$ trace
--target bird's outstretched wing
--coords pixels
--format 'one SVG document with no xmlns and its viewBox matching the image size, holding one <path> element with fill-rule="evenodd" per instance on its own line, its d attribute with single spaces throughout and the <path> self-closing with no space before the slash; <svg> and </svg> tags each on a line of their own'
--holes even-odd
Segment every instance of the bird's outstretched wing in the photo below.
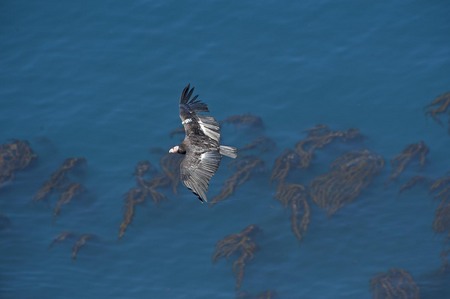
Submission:
<svg viewBox="0 0 450 299">
<path fill-rule="evenodd" d="M 180 117 L 185 130 L 186 136 L 195 135 L 205 135 L 212 139 L 218 143 L 220 139 L 220 127 L 218 122 L 214 118 L 210 116 L 203 116 L 196 113 L 209 112 L 207 105 L 199 100 L 198 95 L 192 96 L 195 87 L 191 88 L 189 83 L 183 90 L 180 99 L 179 109 L 180 113 Z"/>
<path fill-rule="evenodd" d="M 181 179 L 186 187 L 190 189 L 193 193 L 197 195 L 202 202 L 207 202 L 207 198 L 206 193 L 208 189 L 210 179 L 218 169 L 222 157 L 218 151 L 209 151 L 199 155 L 192 152 L 188 152 L 185 157 L 180 166 L 181 174 Z"/>
</svg>

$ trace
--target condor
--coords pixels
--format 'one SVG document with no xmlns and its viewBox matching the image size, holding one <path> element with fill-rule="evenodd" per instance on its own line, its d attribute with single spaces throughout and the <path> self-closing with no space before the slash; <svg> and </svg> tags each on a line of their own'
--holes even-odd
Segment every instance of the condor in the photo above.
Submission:
<svg viewBox="0 0 450 299">
<path fill-rule="evenodd" d="M 180 165 L 180 171 L 181 179 L 186 187 L 192 191 L 203 202 L 207 202 L 207 197 L 206 195 L 211 177 L 214 175 L 218 168 L 223 155 L 233 158 L 237 158 L 237 150 L 235 147 L 220 145 L 220 127 L 218 122 L 211 116 L 201 115 L 209 111 L 207 105 L 198 99 L 198 95 L 192 96 L 194 89 L 188 84 L 184 89 L 181 94 L 179 107 L 181 122 L 184 127 L 185 133 L 185 137 L 182 143 L 169 149 L 169 153 L 177 153 L 185 155 Z"/>
</svg>

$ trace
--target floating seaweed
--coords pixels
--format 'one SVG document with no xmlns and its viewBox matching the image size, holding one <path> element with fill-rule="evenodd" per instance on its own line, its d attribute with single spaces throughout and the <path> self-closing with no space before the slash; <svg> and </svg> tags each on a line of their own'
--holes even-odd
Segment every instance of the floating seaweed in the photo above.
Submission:
<svg viewBox="0 0 450 299">
<path fill-rule="evenodd" d="M 404 170 L 406 166 L 410 163 L 412 159 L 418 157 L 421 168 L 425 166 L 426 160 L 426 156 L 430 150 L 422 140 L 420 142 L 408 145 L 402 152 L 391 160 L 391 164 L 392 168 L 391 174 L 388 180 L 393 180 L 397 179 Z"/>
<path fill-rule="evenodd" d="M 139 161 L 135 169 L 136 180 L 138 187 L 142 189 L 138 191 L 142 194 L 143 198 L 151 196 L 156 204 L 165 199 L 164 195 L 156 190 L 156 188 L 166 186 L 170 183 L 170 178 L 166 175 L 155 173 L 157 174 L 147 180 L 145 179 L 145 175 L 153 168 L 150 163 L 151 162 L 145 161 Z M 135 193 L 134 189 L 131 190 Z"/>
<path fill-rule="evenodd" d="M 118 236 L 120 240 L 124 235 L 127 228 L 131 223 L 133 219 L 135 210 L 135 206 L 136 202 L 132 200 L 126 200 L 125 202 L 125 206 L 123 219 L 120 225 L 119 231 L 119 235 Z"/>
<path fill-rule="evenodd" d="M 431 192 L 435 193 L 435 198 L 441 201 L 438 206 L 435 213 L 435 217 L 433 223 L 433 228 L 436 232 L 441 233 L 446 232 L 450 234 L 450 176 L 445 176 L 438 179 L 433 182 L 430 188 Z"/>
<path fill-rule="evenodd" d="M 440 256 L 442 261 L 440 273 L 448 273 L 450 270 L 449 255 L 450 257 L 450 175 L 448 174 L 437 179 L 431 184 L 430 188 L 430 192 L 435 194 L 434 198 L 440 201 L 438 207 L 436 208 L 435 215 L 432 226 L 434 231 L 438 233 L 445 233 L 447 234 L 446 238 L 444 242 L 444 248 L 441 252 Z"/>
<path fill-rule="evenodd" d="M 79 166 L 86 164 L 86 159 L 82 157 L 72 157 L 64 160 L 60 167 L 54 172 L 53 172 L 48 180 L 44 182 L 42 186 L 37 192 L 33 198 L 34 201 L 41 201 L 45 199 L 55 190 L 61 190 L 65 188 L 68 181 L 67 175 L 73 170 Z"/>
<path fill-rule="evenodd" d="M 143 181 L 143 184 L 139 187 L 142 187 L 142 191 L 144 192 L 145 196 L 150 196 L 155 204 L 158 204 L 163 201 L 167 199 L 165 195 L 157 190 L 157 188 L 162 187 L 168 186 L 170 183 L 170 179 L 165 175 L 161 174 L 157 174 L 149 180 L 147 181 Z"/>
<path fill-rule="evenodd" d="M 147 184 L 146 177 L 146 176 L 153 168 L 153 167 L 150 162 L 145 160 L 146 161 L 139 161 L 136 166 L 135 168 L 134 177 L 135 175 L 137 185 L 141 188 L 145 188 L 145 184 Z"/>
<path fill-rule="evenodd" d="M 144 202 L 147 196 L 147 195 L 142 189 L 138 188 L 133 188 L 129 190 L 125 196 L 125 205 L 123 221 L 122 222 L 119 229 L 119 239 L 123 237 L 127 228 L 131 223 L 133 219 L 135 210 L 135 206 Z"/>
<path fill-rule="evenodd" d="M 435 212 L 435 217 L 433 223 L 433 228 L 436 232 L 441 233 L 446 232 L 450 232 L 450 200 L 445 200 L 447 201 L 442 201 L 437 208 Z"/>
<path fill-rule="evenodd" d="M 143 160 L 138 162 L 135 168 L 134 176 L 135 176 L 138 182 L 139 185 L 139 179 L 144 179 L 144 177 L 149 171 L 153 169 L 153 168 L 152 164 L 148 161 L 147 160 Z"/>
<path fill-rule="evenodd" d="M 66 182 L 65 172 L 61 172 L 57 171 L 51 175 L 51 178 L 43 183 L 42 187 L 40 188 L 33 198 L 34 201 L 40 201 L 46 199 L 53 191 L 58 189 L 62 189 Z"/>
<path fill-rule="evenodd" d="M 413 177 L 400 187 L 399 193 L 401 193 L 412 188 L 418 184 L 422 183 L 426 183 L 427 179 L 426 177 L 419 175 L 417 175 Z"/>
<path fill-rule="evenodd" d="M 393 268 L 389 270 L 385 273 L 381 273 L 372 278 L 370 282 L 371 287 L 373 294 L 373 299 L 392 299 L 396 298 L 401 299 L 416 299 L 420 298 L 419 288 L 415 282 L 412 277 L 406 270 Z"/>
<path fill-rule="evenodd" d="M 73 246 L 72 249 L 72 260 L 76 260 L 79 250 L 86 245 L 87 241 L 92 240 L 97 238 L 95 235 L 91 234 L 82 234 L 77 240 Z"/>
<path fill-rule="evenodd" d="M 307 200 L 307 194 L 306 189 L 303 185 L 297 184 L 279 184 L 275 198 L 283 204 L 283 206 L 291 208 L 291 228 L 294 234 L 299 241 L 302 240 L 308 228 L 310 221 L 310 216 L 311 210 L 309 204 Z"/>
<path fill-rule="evenodd" d="M 119 228 L 119 239 L 123 237 L 127 228 L 131 223 L 134 216 L 136 205 L 144 203 L 150 197 L 156 205 L 167 198 L 165 195 L 157 190 L 157 188 L 168 186 L 171 182 L 170 178 L 165 174 L 157 173 L 149 179 L 145 179 L 145 175 L 152 169 L 150 162 L 146 161 L 139 161 L 135 168 L 135 173 L 137 186 L 130 189 L 125 195 L 125 202 L 123 219 Z"/>
<path fill-rule="evenodd" d="M 231 124 L 238 126 L 244 126 L 257 129 L 263 129 L 264 125 L 263 121 L 261 117 L 257 116 L 247 113 L 248 114 L 234 115 L 233 115 L 229 117 L 222 121 L 222 123 L 226 123 Z"/>
<path fill-rule="evenodd" d="M 51 249 L 57 244 L 68 241 L 68 240 L 72 240 L 76 238 L 76 240 L 72 247 L 72 251 L 71 256 L 72 260 L 76 260 L 79 250 L 86 245 L 86 243 L 90 240 L 94 240 L 98 238 L 96 235 L 87 233 L 82 234 L 78 236 L 78 234 L 68 231 L 64 231 L 56 236 L 49 245 L 49 249 Z"/>
<path fill-rule="evenodd" d="M 236 172 L 230 177 L 225 181 L 224 186 L 219 194 L 214 197 L 210 202 L 210 206 L 212 206 L 223 200 L 227 198 L 234 193 L 237 187 L 248 181 L 253 173 L 263 168 L 264 166 L 264 161 L 257 157 L 251 156 L 246 156 L 237 160 L 229 165 L 236 166 Z"/>
<path fill-rule="evenodd" d="M 260 153 L 264 153 L 272 150 L 276 147 L 276 143 L 271 138 L 264 136 L 263 136 L 256 138 L 256 139 L 240 148 L 239 151 L 241 153 L 246 151 L 255 150 L 259 151 Z"/>
<path fill-rule="evenodd" d="M 430 191 L 433 192 L 438 192 L 435 196 L 435 198 L 443 200 L 446 200 L 450 198 L 450 175 L 448 175 L 440 178 L 434 181 L 430 187 Z"/>
<path fill-rule="evenodd" d="M 446 113 L 450 105 L 450 91 L 439 96 L 433 100 L 430 104 L 425 107 L 426 110 L 425 114 L 431 116 L 439 125 L 443 126 L 442 122 L 439 118 L 440 115 Z M 450 114 L 449 112 L 448 128 L 449 134 L 450 132 Z"/>
<path fill-rule="evenodd" d="M 294 234 L 300 242 L 306 233 L 310 222 L 310 216 L 311 210 L 308 202 L 305 197 L 299 200 L 291 200 L 291 228 Z"/>
<path fill-rule="evenodd" d="M 10 143 L 2 144 L 0 146 L 0 187 L 5 183 L 13 180 L 16 171 L 22 170 L 29 166 L 37 157 L 37 156 L 33 151 L 27 141 L 15 140 Z"/>
<path fill-rule="evenodd" d="M 165 176 L 170 180 L 170 184 L 172 188 L 173 193 L 177 195 L 177 189 L 181 180 L 180 179 L 180 166 L 181 162 L 184 158 L 183 155 L 179 155 L 165 154 L 160 160 L 160 165 Z"/>
<path fill-rule="evenodd" d="M 379 173 L 384 166 L 384 158 L 367 150 L 362 151 L 352 152 L 345 154 L 338 158 L 332 163 L 330 172 L 315 178 L 310 185 L 310 194 L 314 202 L 320 207 L 326 210 L 329 216 L 333 214 L 339 209 L 345 205 L 355 200 L 363 189 L 369 185 L 375 175 Z"/>
<path fill-rule="evenodd" d="M 49 245 L 49 249 L 53 248 L 55 245 L 65 241 L 69 239 L 72 239 L 76 237 L 76 234 L 72 232 L 69 231 L 65 231 L 57 235 Z"/>
<path fill-rule="evenodd" d="M 248 261 L 249 261 L 253 258 L 255 253 L 258 248 L 252 237 L 259 229 L 256 225 L 252 224 L 243 229 L 240 233 L 229 235 L 227 236 L 216 244 L 216 248 L 212 258 L 214 264 L 218 259 L 223 258 L 229 259 L 228 258 L 233 255 L 238 255 L 238 258 L 234 261 L 233 266 L 233 272 L 236 277 L 236 290 L 239 290 L 241 286 L 243 280 L 245 267 Z"/>
<path fill-rule="evenodd" d="M 53 212 L 54 217 L 58 216 L 60 214 L 62 206 L 71 202 L 71 200 L 82 192 L 84 191 L 84 187 L 79 183 L 70 183 L 62 193 L 59 198 L 54 209 L 54 214 Z"/>
<path fill-rule="evenodd" d="M 299 167 L 304 169 L 309 167 L 313 157 L 315 150 L 322 148 L 326 145 L 337 139 L 345 141 L 356 139 L 362 137 L 358 129 L 352 128 L 345 131 L 334 131 L 330 130 L 328 126 L 320 124 L 312 128 L 307 130 L 308 134 L 306 139 L 300 141 L 296 144 L 295 149 L 300 158 L 300 162 Z"/>
<path fill-rule="evenodd" d="M 77 168 L 78 167 L 85 165 L 86 165 L 87 161 L 84 157 L 72 157 L 65 159 L 65 160 L 59 169 L 60 172 L 67 172 Z"/>
<path fill-rule="evenodd" d="M 294 151 L 290 149 L 287 149 L 275 160 L 270 179 L 271 182 L 276 181 L 281 184 L 284 182 L 289 173 L 292 169 L 297 167 L 299 162 L 299 158 L 298 154 Z"/>
</svg>

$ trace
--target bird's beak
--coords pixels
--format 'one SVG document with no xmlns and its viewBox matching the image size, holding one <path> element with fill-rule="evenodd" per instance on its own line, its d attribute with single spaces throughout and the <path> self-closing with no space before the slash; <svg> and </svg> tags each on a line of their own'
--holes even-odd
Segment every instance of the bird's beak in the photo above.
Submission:
<svg viewBox="0 0 450 299">
<path fill-rule="evenodd" d="M 177 153 L 178 149 L 178 146 L 174 146 L 176 147 L 172 147 L 169 151 L 169 153 Z"/>
</svg>

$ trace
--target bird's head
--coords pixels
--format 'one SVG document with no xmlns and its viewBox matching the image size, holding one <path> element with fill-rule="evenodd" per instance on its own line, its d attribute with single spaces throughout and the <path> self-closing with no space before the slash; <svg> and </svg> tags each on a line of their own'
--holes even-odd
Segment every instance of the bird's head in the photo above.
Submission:
<svg viewBox="0 0 450 299">
<path fill-rule="evenodd" d="M 177 146 L 172 147 L 169 151 L 169 153 L 174 153 L 185 154 L 186 152 L 182 146 L 177 145 Z"/>
</svg>

